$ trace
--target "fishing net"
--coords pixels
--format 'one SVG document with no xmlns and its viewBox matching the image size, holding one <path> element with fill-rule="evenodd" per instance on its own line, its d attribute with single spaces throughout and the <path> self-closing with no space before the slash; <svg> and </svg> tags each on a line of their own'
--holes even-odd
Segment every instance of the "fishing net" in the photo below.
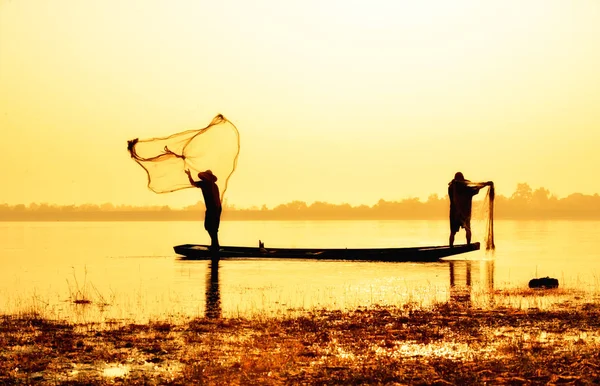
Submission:
<svg viewBox="0 0 600 386">
<path fill-rule="evenodd" d="M 487 208 L 488 214 L 486 224 L 486 235 L 485 239 L 486 247 L 486 251 L 491 251 L 495 250 L 494 235 L 494 206 L 495 190 L 494 185 L 492 182 L 487 192 L 484 200 L 484 204 Z"/>
<path fill-rule="evenodd" d="M 486 225 L 485 226 L 485 247 L 486 251 L 495 251 L 494 232 L 494 208 L 495 190 L 494 185 L 495 184 L 491 183 L 482 202 L 482 207 L 479 212 L 483 215 Z M 477 186 L 482 186 L 484 183 L 472 183 L 472 182 L 468 185 Z"/>
<path fill-rule="evenodd" d="M 193 178 L 198 181 L 197 173 L 209 170 L 218 178 L 217 182 L 222 202 L 230 178 L 236 168 L 240 147 L 239 133 L 235 125 L 220 114 L 211 121 L 209 125 L 201 129 L 189 130 L 174 134 L 166 137 L 154 138 L 143 140 L 135 139 L 128 141 L 128 150 L 134 160 L 146 171 L 148 179 L 148 188 L 157 193 L 165 193 L 193 187 L 184 171 L 189 169 Z"/>
</svg>

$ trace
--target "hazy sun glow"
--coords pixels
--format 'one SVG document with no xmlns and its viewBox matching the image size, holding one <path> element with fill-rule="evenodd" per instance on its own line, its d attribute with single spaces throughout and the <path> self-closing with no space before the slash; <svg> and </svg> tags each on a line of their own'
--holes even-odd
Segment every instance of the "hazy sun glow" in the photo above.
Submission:
<svg viewBox="0 0 600 386">
<path fill-rule="evenodd" d="M 519 181 L 535 187 L 544 186 L 557 195 L 600 192 L 600 182 L 591 176 L 600 163 L 597 147 L 600 142 L 600 3 L 596 1 L 405 1 L 218 1 L 155 1 L 0 0 L 0 179 L 4 181 L 1 201 L 11 204 L 37 202 L 65 204 L 102 203 L 190 205 L 200 199 L 197 191 L 187 190 L 159 196 L 146 189 L 144 172 L 128 157 L 126 141 L 134 137 L 147 138 L 205 126 L 220 112 L 239 128 L 242 144 L 239 162 L 226 197 L 229 203 L 244 207 L 277 204 L 295 200 L 359 204 L 444 193 L 449 180 L 458 169 L 473 180 L 494 180 L 499 194 L 511 194 Z"/>
</svg>

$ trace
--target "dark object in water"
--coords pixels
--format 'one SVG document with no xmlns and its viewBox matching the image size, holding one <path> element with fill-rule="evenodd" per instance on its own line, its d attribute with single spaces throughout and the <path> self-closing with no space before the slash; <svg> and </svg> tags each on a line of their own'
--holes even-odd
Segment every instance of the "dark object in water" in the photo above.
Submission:
<svg viewBox="0 0 600 386">
<path fill-rule="evenodd" d="M 435 262 L 442 258 L 481 249 L 480 243 L 476 242 L 468 245 L 464 244 L 452 247 L 446 246 L 432 246 L 397 248 L 316 248 L 265 248 L 263 243 L 259 241 L 259 247 L 221 246 L 219 250 L 220 258 L 270 258 L 293 259 L 328 260 L 380 261 L 399 262 Z M 211 256 L 208 245 L 185 244 L 173 247 L 176 253 L 183 256 L 182 259 L 210 259 Z"/>
<path fill-rule="evenodd" d="M 542 278 L 535 278 L 530 280 L 529 283 L 529 288 L 541 288 L 545 289 L 558 288 L 559 283 L 557 279 L 548 277 L 544 277 Z"/>
</svg>

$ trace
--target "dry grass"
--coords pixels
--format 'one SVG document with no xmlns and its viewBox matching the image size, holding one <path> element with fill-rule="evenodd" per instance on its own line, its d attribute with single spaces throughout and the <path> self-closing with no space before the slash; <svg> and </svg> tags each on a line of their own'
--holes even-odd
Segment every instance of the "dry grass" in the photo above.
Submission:
<svg viewBox="0 0 600 386">
<path fill-rule="evenodd" d="M 477 309 L 454 303 L 446 303 L 427 309 L 385 307 L 350 311 L 312 311 L 304 315 L 281 318 L 233 319 L 197 319 L 181 324 L 161 323 L 137 324 L 115 323 L 109 326 L 77 325 L 41 319 L 35 316 L 4 316 L 0 321 L 0 384 L 102 385 L 106 384 L 215 385 L 344 384 L 476 385 L 485 384 L 560 384 L 583 385 L 600 383 L 600 305 L 593 303 L 574 306 L 567 303 L 549 310 L 507 308 Z"/>
</svg>

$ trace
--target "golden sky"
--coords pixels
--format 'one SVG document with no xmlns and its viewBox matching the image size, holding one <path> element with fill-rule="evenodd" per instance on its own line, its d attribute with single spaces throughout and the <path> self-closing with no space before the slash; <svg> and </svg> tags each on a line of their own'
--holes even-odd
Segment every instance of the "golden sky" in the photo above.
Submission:
<svg viewBox="0 0 600 386">
<path fill-rule="evenodd" d="M 520 181 L 537 188 L 543 186 L 560 197 L 576 192 L 588 194 L 600 192 L 600 180 L 596 175 L 600 162 L 600 1 L 590 0 L 414 1 L 384 0 L 221 1 L 187 0 L 0 0 L 0 202 L 76 204 L 112 202 L 117 204 L 185 206 L 196 202 L 202 196 L 194 188 L 158 196 L 146 188 L 146 174 L 128 155 L 125 141 L 137 137 L 143 139 L 205 126 L 220 112 L 239 128 L 242 146 L 237 170 L 232 177 L 226 199 L 239 207 L 274 205 L 294 200 L 373 205 L 380 198 L 388 200 L 444 194 L 449 180 L 459 169 L 471 180 L 494 180 L 499 194 L 510 195 Z"/>
</svg>

